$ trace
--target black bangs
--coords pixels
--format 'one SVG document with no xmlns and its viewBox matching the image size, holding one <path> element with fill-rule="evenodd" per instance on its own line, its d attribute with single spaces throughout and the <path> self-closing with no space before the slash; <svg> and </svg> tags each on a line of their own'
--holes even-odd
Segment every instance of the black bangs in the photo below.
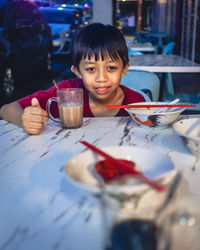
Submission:
<svg viewBox="0 0 200 250">
<path fill-rule="evenodd" d="M 75 38 L 73 45 L 72 56 L 73 64 L 77 69 L 81 60 L 87 58 L 89 59 L 94 58 L 96 61 L 100 59 L 104 60 L 106 59 L 110 59 L 115 61 L 121 58 L 123 62 L 124 67 L 129 63 L 128 54 L 128 50 L 123 36 L 120 31 L 116 28 L 110 25 L 106 25 L 95 23 L 90 25 L 89 25 L 80 30 L 80 31 Z"/>
<path fill-rule="evenodd" d="M 120 59 L 120 57 L 117 50 L 112 47 L 112 49 L 108 49 L 108 46 L 107 46 L 104 48 L 99 46 L 99 47 L 92 49 L 90 48 L 86 49 L 82 55 L 83 60 L 88 58 L 90 60 L 92 58 L 94 58 L 96 62 L 97 61 L 100 59 L 104 60 L 108 59 L 112 59 L 112 60 L 116 61 Z"/>
</svg>

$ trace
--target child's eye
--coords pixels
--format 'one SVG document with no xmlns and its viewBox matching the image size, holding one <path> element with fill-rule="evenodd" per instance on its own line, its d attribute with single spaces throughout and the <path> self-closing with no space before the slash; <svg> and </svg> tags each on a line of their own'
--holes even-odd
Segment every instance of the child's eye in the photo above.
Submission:
<svg viewBox="0 0 200 250">
<path fill-rule="evenodd" d="M 90 72 L 94 72 L 95 70 L 95 68 L 93 67 L 90 67 L 86 68 L 86 71 Z"/>
<path fill-rule="evenodd" d="M 108 66 L 108 70 L 110 71 L 114 71 L 118 68 L 115 66 Z"/>
</svg>

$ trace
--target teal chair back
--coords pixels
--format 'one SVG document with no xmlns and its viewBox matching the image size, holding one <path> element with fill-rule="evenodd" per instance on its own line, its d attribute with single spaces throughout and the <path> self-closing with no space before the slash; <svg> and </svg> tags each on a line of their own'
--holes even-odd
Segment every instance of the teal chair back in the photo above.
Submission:
<svg viewBox="0 0 200 250">
<path fill-rule="evenodd" d="M 173 54 L 173 51 L 175 46 L 175 42 L 169 42 L 164 48 L 162 52 L 163 55 L 172 54 Z"/>
<path fill-rule="evenodd" d="M 136 32 L 133 28 L 132 33 L 132 34 L 137 42 L 143 43 L 148 42 L 154 43 L 154 39 L 150 37 L 144 37 L 140 36 L 138 32 Z"/>
<path fill-rule="evenodd" d="M 133 50 L 132 49 L 128 47 L 128 55 L 143 55 L 145 54 L 139 51 Z"/>
<path fill-rule="evenodd" d="M 122 78 L 121 83 L 125 86 L 136 91 L 140 92 L 145 93 L 145 97 L 148 96 L 148 98 L 146 98 L 146 101 L 158 101 L 159 97 L 160 85 L 160 81 L 158 77 L 155 73 L 147 71 L 137 70 L 128 70 L 124 77 Z"/>
</svg>

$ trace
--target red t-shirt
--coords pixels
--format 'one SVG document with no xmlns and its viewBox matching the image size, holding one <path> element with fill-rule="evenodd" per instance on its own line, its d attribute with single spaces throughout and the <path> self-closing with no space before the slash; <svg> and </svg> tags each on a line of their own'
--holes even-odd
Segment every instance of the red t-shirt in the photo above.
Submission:
<svg viewBox="0 0 200 250">
<path fill-rule="evenodd" d="M 52 87 L 46 90 L 42 90 L 34 93 L 18 100 L 16 102 L 24 109 L 29 106 L 31 106 L 31 102 L 32 98 L 37 98 L 39 102 L 41 107 L 46 110 L 46 105 L 49 98 L 57 96 L 56 91 L 57 90 L 55 86 Z M 83 90 L 84 103 L 83 108 L 83 116 L 86 117 L 94 117 L 90 109 L 89 102 L 89 94 L 87 89 L 85 88 L 83 83 L 81 79 L 75 78 L 76 79 L 71 79 L 64 81 L 59 82 L 58 85 L 59 88 L 82 88 Z M 124 92 L 124 99 L 122 105 L 131 104 L 129 103 L 145 102 L 145 100 L 143 96 L 139 93 L 128 88 L 122 85 L 120 85 Z M 52 102 L 51 107 L 51 112 L 53 116 L 58 118 L 59 114 L 57 104 L 56 102 Z M 116 116 L 127 116 L 129 115 L 124 109 L 120 109 Z"/>
</svg>

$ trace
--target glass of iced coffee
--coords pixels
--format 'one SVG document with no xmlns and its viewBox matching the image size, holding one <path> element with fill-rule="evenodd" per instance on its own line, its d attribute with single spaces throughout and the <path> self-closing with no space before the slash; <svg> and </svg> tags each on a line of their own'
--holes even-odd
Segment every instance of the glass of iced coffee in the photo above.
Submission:
<svg viewBox="0 0 200 250">
<path fill-rule="evenodd" d="M 67 128 L 71 129 L 81 127 L 83 122 L 83 90 L 80 88 L 67 88 L 63 89 L 58 89 L 57 92 L 57 97 L 53 97 L 48 99 L 47 106 L 47 111 L 49 116 L 53 121 L 61 123 L 62 128 Z M 58 103 L 59 115 L 59 119 L 55 118 L 51 113 L 51 103 L 54 101 Z"/>
</svg>

